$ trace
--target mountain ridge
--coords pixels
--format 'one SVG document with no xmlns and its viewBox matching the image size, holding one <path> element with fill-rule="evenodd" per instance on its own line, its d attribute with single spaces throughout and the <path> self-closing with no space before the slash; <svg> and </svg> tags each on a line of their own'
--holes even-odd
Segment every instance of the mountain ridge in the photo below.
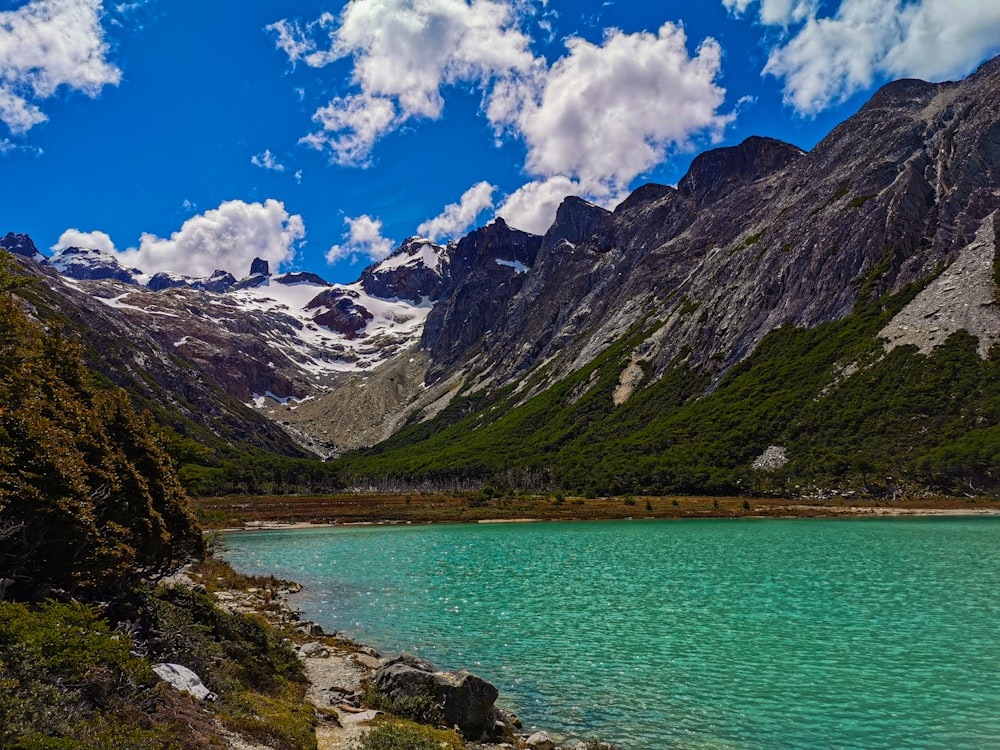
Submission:
<svg viewBox="0 0 1000 750">
<path fill-rule="evenodd" d="M 515 410 L 573 379 L 566 408 L 573 409 L 593 389 L 604 393 L 616 409 L 685 371 L 684 399 L 701 399 L 732 382 L 732 373 L 783 330 L 810 330 L 843 322 L 921 283 L 924 314 L 957 321 L 961 316 L 929 309 L 933 304 L 981 309 L 947 331 L 976 330 L 980 357 L 989 359 L 995 311 L 982 295 L 997 283 L 984 263 L 996 255 L 995 217 L 1000 203 L 1000 61 L 992 61 L 964 81 L 938 84 L 906 80 L 889 83 L 810 151 L 763 136 L 698 155 L 677 186 L 642 185 L 611 212 L 572 196 L 564 201 L 544 237 L 512 229 L 500 218 L 445 246 L 417 237 L 406 239 L 388 258 L 366 268 L 354 284 L 329 284 L 304 274 L 282 294 L 265 268 L 218 292 L 185 284 L 154 292 L 112 279 L 72 281 L 118 315 L 157 321 L 160 343 L 207 380 L 281 424 L 292 443 L 324 457 L 374 445 L 404 428 L 428 435 L 454 424 L 453 406 Z M 934 357 L 934 348 L 921 348 L 935 332 L 942 347 L 948 336 L 907 322 L 910 340 L 885 321 L 884 330 Z M 929 281 L 961 260 L 979 280 L 974 303 L 970 285 Z M 198 311 L 214 330 L 190 336 L 163 321 Z M 34 246 L 9 234 L 1 243 L 27 258 Z M 595 367 L 614 349 L 618 372 Z M 858 372 L 856 363 L 844 361 L 841 372 Z M 585 370 L 594 381 L 575 382 Z"/>
</svg>

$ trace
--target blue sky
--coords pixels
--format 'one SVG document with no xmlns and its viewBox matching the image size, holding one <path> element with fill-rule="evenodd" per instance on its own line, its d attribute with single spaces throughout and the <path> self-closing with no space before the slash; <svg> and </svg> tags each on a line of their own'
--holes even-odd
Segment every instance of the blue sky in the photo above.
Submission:
<svg viewBox="0 0 1000 750">
<path fill-rule="evenodd" d="M 808 150 L 887 81 L 901 76 L 940 80 L 961 78 L 1000 50 L 1000 4 L 992 0 L 717 0 L 641 2 L 579 0 L 355 0 L 351 2 L 223 0 L 43 0 L 0 2 L 0 231 L 28 232 L 44 252 L 72 245 L 94 246 L 150 273 L 165 270 L 201 276 L 219 267 L 244 276 L 254 255 L 284 270 L 312 270 L 333 281 L 351 281 L 368 264 L 414 233 L 445 241 L 501 215 L 516 227 L 543 232 L 563 196 L 573 193 L 610 207 L 643 182 L 676 183 L 698 151 L 735 144 L 752 134 L 781 138 Z"/>
</svg>

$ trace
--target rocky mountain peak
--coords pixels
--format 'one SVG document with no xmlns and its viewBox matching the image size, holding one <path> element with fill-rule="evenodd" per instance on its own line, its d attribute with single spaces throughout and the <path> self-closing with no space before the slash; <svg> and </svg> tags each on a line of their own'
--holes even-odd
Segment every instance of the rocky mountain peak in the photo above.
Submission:
<svg viewBox="0 0 1000 750">
<path fill-rule="evenodd" d="M 936 95 L 939 89 L 939 85 L 916 79 L 901 79 L 886 84 L 876 91 L 869 101 L 863 106 L 862 111 L 887 107 L 893 107 L 908 106 L 914 103 L 923 103 L 928 101 Z"/>
<path fill-rule="evenodd" d="M 575 196 L 570 196 L 563 201 L 557 210 L 556 217 L 554 222 L 544 236 L 543 244 L 544 248 L 552 248 L 564 241 L 575 245 L 590 237 L 597 231 L 598 227 L 610 217 L 610 212 L 594 204 Z"/>
<path fill-rule="evenodd" d="M 0 248 L 1 248 L 13 254 L 31 258 L 37 261 L 45 259 L 38 250 L 31 238 L 26 234 L 17 234 L 10 232 L 0 239 Z"/>
<path fill-rule="evenodd" d="M 309 284 L 321 286 L 331 286 L 328 282 L 318 275 L 311 272 L 294 272 L 281 275 L 273 279 L 275 282 L 286 285 Z"/>
<path fill-rule="evenodd" d="M 678 184 L 678 191 L 701 206 L 713 203 L 741 185 L 753 182 L 784 167 L 803 156 L 805 152 L 790 144 L 771 138 L 752 136 L 736 146 L 716 149 L 702 153 L 694 159 L 687 173 Z"/>
<path fill-rule="evenodd" d="M 439 298 L 445 282 L 447 261 L 445 257 L 446 248 L 422 237 L 411 237 L 404 241 L 389 257 L 365 269 L 361 277 L 360 282 L 365 291 L 374 296 L 386 299 L 405 299 L 418 303 L 424 298 L 434 300 Z"/>
<path fill-rule="evenodd" d="M 235 284 L 233 288 L 237 290 L 244 289 L 254 288 L 268 284 L 270 280 L 269 261 L 259 258 L 255 258 L 252 262 L 249 275 Z"/>
<path fill-rule="evenodd" d="M 90 248 L 70 247 L 58 251 L 44 263 L 55 268 L 64 276 L 79 280 L 114 280 L 130 284 L 138 284 L 138 278 L 143 272 L 135 268 L 125 269 L 113 255 Z"/>
</svg>

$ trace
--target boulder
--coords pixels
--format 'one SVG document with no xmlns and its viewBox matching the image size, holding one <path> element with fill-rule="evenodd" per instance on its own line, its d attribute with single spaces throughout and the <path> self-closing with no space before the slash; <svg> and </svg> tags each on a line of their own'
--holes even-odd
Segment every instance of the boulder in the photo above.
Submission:
<svg viewBox="0 0 1000 750">
<path fill-rule="evenodd" d="M 154 673 L 176 690 L 190 694 L 200 701 L 213 701 L 218 698 L 217 694 L 209 690 L 202 682 L 196 673 L 183 665 L 168 663 L 160 663 L 153 666 Z"/>
<path fill-rule="evenodd" d="M 543 731 L 540 731 L 533 734 L 526 739 L 526 746 L 532 750 L 553 750 L 555 744 L 547 733 Z"/>
<path fill-rule="evenodd" d="M 305 658 L 327 658 L 330 656 L 330 652 L 329 648 L 322 644 L 317 642 L 312 642 L 301 645 L 300 652 Z"/>
<path fill-rule="evenodd" d="M 478 738 L 488 730 L 488 720 L 499 691 L 490 683 L 465 670 L 454 672 L 440 671 L 429 661 L 405 653 L 400 656 L 385 662 L 375 673 L 375 684 L 380 691 L 396 699 L 418 696 L 429 696 L 434 698 L 441 708 L 444 722 L 450 726 L 457 726 L 466 737 Z"/>
</svg>

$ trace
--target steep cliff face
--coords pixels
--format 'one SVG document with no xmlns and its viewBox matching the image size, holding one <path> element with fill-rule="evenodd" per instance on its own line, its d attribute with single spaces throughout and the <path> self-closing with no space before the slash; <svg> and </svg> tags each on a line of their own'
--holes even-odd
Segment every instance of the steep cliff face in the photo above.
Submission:
<svg viewBox="0 0 1000 750">
<path fill-rule="evenodd" d="M 436 379 L 453 367 L 461 365 L 485 347 L 495 331 L 504 328 L 510 302 L 518 293 L 535 262 L 542 238 L 509 227 L 501 218 L 492 223 L 466 236 L 448 250 L 448 278 L 441 291 L 440 300 L 428 316 L 421 340 L 421 347 L 429 351 L 431 362 L 429 378 Z"/>
<path fill-rule="evenodd" d="M 787 324 L 810 327 L 848 315 L 861 296 L 873 298 L 928 275 L 971 242 L 984 219 L 1000 205 L 1000 63 L 993 61 L 963 83 L 895 82 L 884 87 L 852 118 L 838 127 L 809 153 L 772 139 L 752 138 L 735 147 L 715 150 L 697 157 L 677 188 L 649 185 L 639 189 L 610 214 L 570 198 L 543 241 L 536 264 L 492 329 L 492 337 L 475 356 L 473 368 L 496 383 L 508 382 L 526 370 L 558 357 L 552 381 L 582 367 L 636 324 L 662 324 L 654 338 L 642 344 L 640 358 L 651 363 L 654 377 L 679 358 L 716 379 L 749 354 L 768 332 Z M 444 371 L 431 366 L 431 377 Z"/>
</svg>

